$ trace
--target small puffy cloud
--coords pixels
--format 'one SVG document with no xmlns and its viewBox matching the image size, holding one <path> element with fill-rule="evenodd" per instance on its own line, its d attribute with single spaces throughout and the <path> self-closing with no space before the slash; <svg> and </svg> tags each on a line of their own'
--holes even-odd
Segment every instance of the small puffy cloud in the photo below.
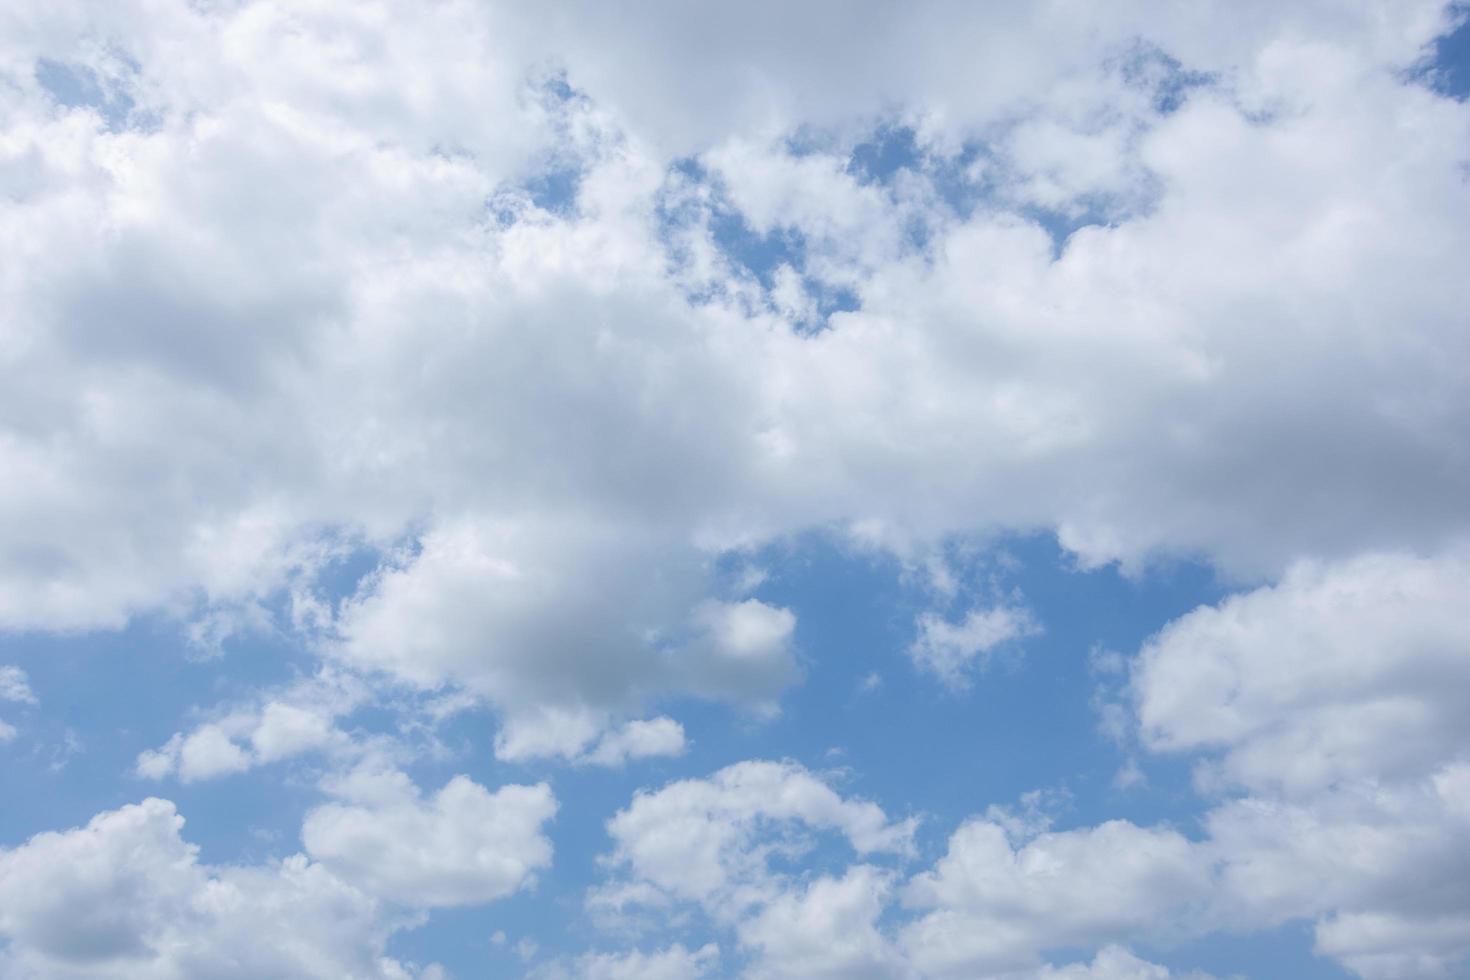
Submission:
<svg viewBox="0 0 1470 980">
<path fill-rule="evenodd" d="M 186 782 L 214 777 L 223 774 L 242 771 L 249 767 L 249 759 L 245 751 L 235 744 L 223 730 L 214 725 L 205 725 L 180 741 L 178 748 L 178 768 L 182 779 Z"/>
<path fill-rule="evenodd" d="M 206 724 L 185 735 L 181 733 L 173 735 L 161 748 L 141 752 L 135 764 L 136 771 L 141 777 L 157 780 L 177 773 L 180 780 L 187 783 L 245 771 L 252 765 L 250 755 L 218 725 Z"/>
<path fill-rule="evenodd" d="M 198 849 L 179 836 L 183 821 L 169 801 L 151 799 L 95 816 L 85 827 L 37 835 L 16 849 L 0 851 L 0 936 L 8 942 L 0 951 L 0 972 L 17 980 L 189 980 L 200 977 L 243 980 L 273 975 L 331 980 L 345 976 L 390 980 L 438 977 L 437 970 L 419 972 L 384 955 L 386 939 L 395 926 L 383 916 L 376 901 L 300 855 L 266 866 L 208 866 L 198 862 Z"/>
<path fill-rule="evenodd" d="M 217 719 L 172 736 L 162 747 L 141 752 L 134 767 L 140 777 L 157 780 L 176 775 L 184 783 L 220 777 L 316 751 L 344 753 L 353 748 L 352 740 L 334 725 L 337 718 L 363 703 L 369 690 L 355 679 L 331 670 L 324 671 L 280 690 L 265 692 L 255 702 L 220 713 Z"/>
<path fill-rule="evenodd" d="M 794 612 L 752 598 L 737 602 L 703 601 L 692 615 L 693 638 L 688 650 L 679 654 L 679 669 L 691 689 L 707 696 L 768 707 L 781 690 L 796 680 L 799 672 L 792 647 L 796 621 Z"/>
<path fill-rule="evenodd" d="M 333 729 L 330 719 L 321 713 L 294 705 L 278 702 L 269 702 L 262 711 L 259 723 L 250 736 L 257 760 L 262 763 L 272 762 L 331 744 L 338 733 Z"/>
<path fill-rule="evenodd" d="M 1042 628 L 1029 610 L 1019 605 L 998 605 L 990 608 L 970 609 L 959 622 L 952 622 L 932 612 L 924 612 L 917 621 L 918 634 L 909 649 L 909 655 L 919 667 L 935 674 L 947 685 L 958 687 L 967 683 L 970 672 L 983 667 L 990 655 L 1007 644 L 1039 634 Z"/>
<path fill-rule="evenodd" d="M 683 753 L 687 745 L 683 728 L 676 720 L 662 716 L 657 718 L 631 721 L 604 735 L 595 748 L 585 756 L 584 761 L 590 764 L 616 767 L 633 760 L 659 756 L 677 756 Z"/>
<path fill-rule="evenodd" d="M 0 700 L 32 705 L 36 704 L 37 700 L 29 685 L 27 674 L 21 668 L 11 665 L 2 665 L 0 669 Z"/>
<path fill-rule="evenodd" d="M 331 870 L 371 894 L 405 906 L 421 908 L 477 904 L 503 897 L 533 883 L 535 872 L 551 865 L 552 845 L 544 833 L 544 824 L 554 816 L 558 805 L 547 784 L 503 786 L 493 793 L 466 777 L 458 775 L 426 799 L 403 773 L 368 768 L 356 771 L 331 787 L 347 798 L 309 810 L 301 830 L 306 851 Z"/>
<path fill-rule="evenodd" d="M 605 901 L 633 897 L 637 904 L 652 904 L 670 899 L 695 902 L 718 916 L 736 916 L 782 892 L 782 876 L 770 867 L 769 858 L 778 853 L 801 854 L 809 845 L 807 835 L 823 831 L 840 835 L 858 854 L 907 853 L 912 846 L 913 820 L 891 821 L 875 803 L 844 798 L 818 777 L 793 763 L 750 761 L 729 766 L 708 778 L 677 781 L 653 792 L 641 792 L 607 823 L 614 845 L 607 862 L 626 876 L 594 897 Z"/>
</svg>

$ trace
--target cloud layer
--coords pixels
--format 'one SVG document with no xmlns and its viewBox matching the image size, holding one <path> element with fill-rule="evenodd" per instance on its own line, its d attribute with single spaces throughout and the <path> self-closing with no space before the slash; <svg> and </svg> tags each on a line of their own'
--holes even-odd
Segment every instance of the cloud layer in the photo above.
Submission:
<svg viewBox="0 0 1470 980">
<path fill-rule="evenodd" d="M 437 976 L 388 949 L 429 908 L 484 905 L 526 892 L 552 867 L 557 791 L 536 765 L 638 773 L 613 814 L 588 917 L 638 945 L 544 956 L 526 969 L 555 976 L 1169 978 L 1149 944 L 1310 922 L 1317 952 L 1367 980 L 1463 975 L 1470 952 L 1470 625 L 1470 330 L 1469 103 L 1436 90 L 1428 60 L 1465 12 L 1437 0 L 1158 3 L 650 4 L 637 18 L 605 5 L 21 0 L 0 11 L 0 624 L 7 637 L 71 637 L 164 623 L 207 659 L 270 640 L 307 668 L 166 726 L 125 775 L 195 789 L 276 767 L 307 788 L 300 856 L 244 865 L 203 863 L 171 802 L 110 794 L 93 820 L 0 850 L 0 967 L 17 977 Z M 779 717 L 787 693 L 814 676 L 800 604 L 762 591 L 769 556 L 812 533 L 924 583 L 904 656 L 962 699 L 992 656 L 1053 635 L 1024 595 L 993 583 L 958 587 L 947 554 L 1035 532 L 1055 537 L 1069 566 L 1143 576 L 1188 559 L 1236 593 L 1162 623 L 1100 694 L 1112 735 L 1142 766 L 1183 761 L 1192 772 L 1192 820 L 1012 821 L 1000 810 L 927 826 L 900 800 L 868 801 L 800 762 L 699 758 L 700 774 L 657 781 L 638 768 L 691 758 L 686 709 L 709 701 L 750 726 Z M 0 744 L 19 753 L 56 697 L 18 664 L 0 667 Z M 455 717 L 484 710 L 477 746 L 499 770 L 426 782 L 419 769 Z"/>
</svg>

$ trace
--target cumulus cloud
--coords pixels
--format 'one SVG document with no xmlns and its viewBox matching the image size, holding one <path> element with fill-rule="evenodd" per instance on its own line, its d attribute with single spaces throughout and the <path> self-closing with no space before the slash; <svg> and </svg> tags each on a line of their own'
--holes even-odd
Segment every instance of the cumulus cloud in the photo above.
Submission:
<svg viewBox="0 0 1470 980">
<path fill-rule="evenodd" d="M 534 883 L 536 872 L 550 866 L 553 848 L 543 829 L 556 812 L 557 802 L 547 784 L 504 786 L 493 792 L 464 776 L 456 776 L 426 799 L 403 773 L 364 765 L 331 785 L 345 799 L 312 808 L 302 826 L 302 841 L 308 853 L 339 876 L 375 896 L 403 905 L 418 908 L 479 904 L 503 897 Z"/>
<path fill-rule="evenodd" d="M 1176 831 L 1113 821 L 1091 828 L 1042 834 L 1015 848 L 1002 825 L 976 820 L 960 828 L 950 839 L 948 851 L 933 869 L 917 876 L 906 886 L 906 901 L 927 912 L 905 930 L 904 941 L 915 963 L 929 976 L 967 976 L 999 974 L 1037 964 L 1044 949 L 1112 942 L 1152 928 L 1208 895 L 1212 873 L 1208 857 Z"/>
<path fill-rule="evenodd" d="M 604 862 L 615 874 L 589 896 L 592 910 L 614 920 L 636 924 L 639 911 L 651 911 L 666 919 L 685 904 L 696 906 L 721 928 L 734 929 L 738 945 L 752 956 L 749 975 L 756 977 L 837 976 L 888 976 L 901 966 L 901 957 L 876 924 L 893 886 L 894 872 L 863 862 L 850 867 L 840 876 L 801 881 L 780 867 L 809 852 L 823 835 L 837 835 L 858 857 L 905 856 L 912 852 L 915 820 L 891 821 L 875 803 L 843 797 L 818 776 L 792 763 L 749 761 L 725 768 L 706 779 L 681 780 L 639 795 L 607 823 L 615 846 Z"/>
<path fill-rule="evenodd" d="M 387 557 L 345 609 L 321 608 L 332 653 L 424 685 L 464 684 L 493 701 L 593 717 L 584 744 L 665 690 L 767 705 L 798 675 L 776 629 L 758 657 L 710 642 L 737 617 L 780 627 L 783 617 L 712 594 L 711 557 L 808 528 L 866 522 L 894 541 L 1001 527 L 1050 528 L 1087 564 L 1189 552 L 1244 574 L 1272 574 L 1304 554 L 1340 555 L 1389 541 L 1416 547 L 1462 531 L 1470 473 L 1454 449 L 1463 413 L 1465 192 L 1459 135 L 1467 108 L 1395 76 L 1446 23 L 1438 2 L 1315 16 L 1314 6 L 1209 4 L 1186 15 L 1139 1 L 1105 15 L 931 6 L 840 17 L 765 5 L 732 15 L 667 8 L 633 26 L 594 6 L 553 13 L 454 4 L 420 18 L 393 4 L 336 14 L 255 3 L 225 7 L 48 5 L 7 30 L 4 158 L 18 191 L 4 218 L 8 329 L 3 560 L 0 621 L 12 628 L 108 628 L 157 609 L 194 623 L 204 643 L 260 625 L 282 593 L 306 600 L 335 543 L 357 541 Z M 743 271 L 716 229 L 721 215 L 800 242 L 774 295 Z M 852 151 L 882 123 L 908 124 L 915 157 L 893 181 L 862 177 Z M 778 311 L 804 309 L 791 276 L 850 289 L 853 308 L 812 334 Z M 1057 247 L 1028 207 L 1082 214 L 1107 199 L 1132 202 Z M 41 60 L 93 80 L 103 104 L 48 86 Z M 556 166 L 576 175 L 563 208 L 537 197 L 532 178 Z M 805 126 L 819 145 L 795 149 L 785 137 Z M 695 88 L 681 51 L 701 50 Z"/>
<path fill-rule="evenodd" d="M 494 524 L 464 523 L 427 534 L 418 553 L 375 577 L 345 608 L 337 626 L 334 655 L 356 666 L 384 670 L 421 687 L 458 683 L 501 708 L 505 719 L 496 752 L 509 760 L 542 755 L 580 756 L 617 715 L 656 695 L 683 692 L 765 707 L 797 676 L 791 640 L 795 615 L 755 599 L 727 602 L 699 598 L 699 556 L 693 552 L 675 556 L 651 534 L 617 526 L 579 526 L 523 518 Z M 666 566 L 652 578 L 628 574 L 629 567 Z"/>
<path fill-rule="evenodd" d="M 869 865 L 854 865 L 839 878 L 821 877 L 782 893 L 739 927 L 740 944 L 758 954 L 747 975 L 753 978 L 878 978 L 907 976 L 902 956 L 877 925 L 892 886 L 892 875 Z"/>
<path fill-rule="evenodd" d="M 162 746 L 140 752 L 134 767 L 138 775 L 152 780 L 176 776 L 185 783 L 220 777 L 313 752 L 326 752 L 345 759 L 362 754 L 365 748 L 336 726 L 337 719 L 363 704 L 370 697 L 370 686 L 355 677 L 328 669 L 279 689 L 261 692 L 252 703 L 230 706 L 216 712 L 218 719 L 202 723 L 186 733 L 177 732 Z"/>
<path fill-rule="evenodd" d="M 749 760 L 726 768 L 705 779 L 681 780 L 653 792 L 642 792 L 607 822 L 614 846 L 605 862 L 621 872 L 590 895 L 592 911 L 618 919 L 637 915 L 640 908 L 665 909 L 672 903 L 692 903 L 727 925 L 780 895 L 786 886 L 786 876 L 770 864 L 776 855 L 798 856 L 809 849 L 819 833 L 838 834 L 857 854 L 907 853 L 912 846 L 913 820 L 891 822 L 876 804 L 844 798 L 816 776 L 795 764 Z"/>
<path fill-rule="evenodd" d="M 1144 741 L 1158 751 L 1211 750 L 1221 753 L 1220 773 L 1235 784 L 1296 794 L 1312 793 L 1350 779 L 1418 775 L 1453 757 L 1470 738 L 1470 719 L 1462 708 L 1470 694 L 1470 624 L 1462 612 L 1470 587 L 1470 564 L 1458 553 L 1430 559 L 1401 554 L 1368 555 L 1338 564 L 1311 563 L 1294 568 L 1282 581 L 1195 611 L 1171 623 L 1141 651 L 1132 679 Z"/>
<path fill-rule="evenodd" d="M 300 855 L 264 866 L 211 866 L 199 863 L 197 848 L 179 836 L 183 821 L 169 801 L 152 799 L 95 816 L 85 827 L 38 835 L 16 849 L 0 851 L 0 934 L 8 941 L 0 954 L 4 975 L 24 980 L 240 978 L 283 976 L 321 978 L 359 977 L 398 980 L 439 978 L 437 969 L 419 970 L 383 955 L 386 938 L 396 927 L 374 900 Z"/>
<path fill-rule="evenodd" d="M 1465 856 L 1470 839 L 1464 698 L 1470 679 L 1470 641 L 1461 611 L 1470 581 L 1463 554 L 1451 552 L 1433 558 L 1391 553 L 1297 566 L 1280 581 L 1196 610 L 1171 623 L 1145 646 L 1132 666 L 1131 684 L 1142 740 L 1157 751 L 1205 753 L 1195 781 L 1215 793 L 1241 792 L 1217 805 L 1207 816 L 1210 846 L 1221 866 L 1217 913 L 1235 923 L 1274 923 L 1301 917 L 1317 920 L 1317 951 L 1337 958 L 1359 975 L 1371 978 L 1443 974 L 1470 956 L 1470 933 L 1463 928 L 1470 906 Z"/>
<path fill-rule="evenodd" d="M 839 835 L 865 860 L 906 849 L 913 829 L 785 764 L 745 764 L 639 796 L 610 823 L 620 895 L 694 904 L 723 919 L 764 970 L 884 970 L 906 949 L 926 971 L 1039 970 L 1046 943 L 1109 944 L 1194 901 L 1206 863 L 1221 883 L 1209 914 L 1234 925 L 1312 918 L 1319 948 L 1370 978 L 1454 970 L 1464 957 L 1464 595 L 1470 576 L 1453 544 L 1470 532 L 1470 355 L 1465 103 L 1438 95 L 1408 73 L 1455 14 L 1440 1 L 1068 5 L 658 5 L 637 19 L 595 2 L 568 6 L 122 2 L 9 3 L 0 27 L 0 629 L 111 630 L 156 613 L 215 650 L 242 631 L 283 629 L 328 660 L 429 694 L 491 704 L 502 760 L 618 761 L 680 749 L 683 732 L 653 704 L 691 694 L 769 714 L 800 675 L 797 612 L 720 582 L 718 562 L 813 528 L 857 529 L 872 544 L 906 555 L 957 534 L 1046 529 L 1082 567 L 1188 555 L 1232 580 L 1273 583 L 1177 620 L 1144 648 L 1131 675 L 1142 748 L 1200 755 L 1206 839 L 1121 822 L 1013 839 L 987 819 L 965 823 L 936 867 L 903 884 L 863 865 L 797 882 L 766 860 L 817 832 Z M 75 895 L 3 913 L 11 972 L 27 975 L 227 975 L 239 934 L 216 900 L 325 916 L 349 950 L 243 948 L 252 975 L 388 975 L 374 901 L 474 902 L 523 887 L 545 862 L 550 790 L 454 781 L 431 795 L 379 772 L 308 818 L 308 861 L 262 870 L 201 867 L 157 803 L 5 852 L 29 890 L 100 865 Z M 139 774 L 198 781 L 342 745 L 339 709 L 270 697 L 203 719 L 137 760 Z M 953 682 L 1035 626 L 1006 605 L 921 618 L 913 658 Z M 891 891 L 919 911 L 897 939 L 872 925 Z M 787 920 L 842 928 L 824 951 L 781 929 Z M 865 165 L 863 147 L 901 133 L 893 173 Z M 1150 973 L 1116 950 L 1069 971 Z M 345 552 L 375 565 L 341 596 Z M 103 910 L 115 867 L 132 902 Z M 1137 848 L 1138 865 L 1112 867 L 1111 846 Z M 0 672 L 0 691 L 29 691 L 23 676 Z M 485 833 L 523 845 L 508 863 Z"/>
<path fill-rule="evenodd" d="M 605 735 L 584 759 L 590 764 L 606 766 L 620 766 L 631 760 L 662 756 L 677 756 L 684 752 L 687 746 L 683 726 L 667 716 L 650 719 L 631 721 Z"/>
</svg>

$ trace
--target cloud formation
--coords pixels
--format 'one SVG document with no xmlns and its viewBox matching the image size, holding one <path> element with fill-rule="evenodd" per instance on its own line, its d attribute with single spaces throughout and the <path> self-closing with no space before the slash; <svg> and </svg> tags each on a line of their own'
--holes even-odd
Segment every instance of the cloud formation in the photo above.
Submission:
<svg viewBox="0 0 1470 980">
<path fill-rule="evenodd" d="M 720 761 L 632 796 L 609 820 L 606 878 L 587 899 L 594 916 L 632 928 L 647 911 L 702 921 L 720 940 L 681 936 L 539 964 L 570 976 L 1170 977 L 1119 944 L 1310 921 L 1318 952 L 1368 980 L 1457 974 L 1470 956 L 1467 624 L 1470 446 L 1468 103 L 1436 90 L 1426 60 L 1465 11 L 1437 0 L 1063 3 L 652 4 L 636 19 L 605 5 L 19 0 L 0 14 L 0 625 L 8 637 L 72 636 L 164 623 L 209 658 L 267 636 L 309 660 L 308 682 L 263 688 L 164 728 L 134 762 L 136 776 L 202 786 L 294 759 L 320 765 L 298 856 L 265 865 L 202 864 L 169 802 L 106 809 L 84 827 L 39 835 L 0 853 L 0 965 L 18 977 L 434 976 L 387 952 L 400 910 L 484 904 L 528 889 L 550 867 L 557 796 L 539 774 L 494 790 L 462 774 L 418 788 L 412 735 L 479 707 L 495 715 L 482 744 L 498 766 L 622 769 L 690 756 L 685 710 L 704 700 L 768 722 L 813 669 L 800 604 L 761 590 L 763 555 L 813 532 L 912 572 L 953 544 L 1041 531 L 1079 571 L 1113 565 L 1132 577 L 1190 559 L 1238 593 L 1175 618 L 1138 649 L 1108 723 L 1141 765 L 1184 759 L 1199 800 L 1193 825 L 1101 820 L 1060 829 L 973 813 L 942 827 L 943 850 L 924 859 L 903 801 L 859 801 L 798 762 Z M 1016 592 L 944 593 L 893 651 L 961 693 L 996 650 L 1054 635 Z M 0 702 L 28 719 L 58 699 L 31 666 L 0 666 Z"/>
</svg>

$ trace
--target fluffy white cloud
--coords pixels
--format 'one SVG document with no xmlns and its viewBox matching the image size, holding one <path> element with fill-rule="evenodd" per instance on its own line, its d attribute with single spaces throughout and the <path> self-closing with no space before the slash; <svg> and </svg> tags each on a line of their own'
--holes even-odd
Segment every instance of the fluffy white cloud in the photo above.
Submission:
<svg viewBox="0 0 1470 980">
<path fill-rule="evenodd" d="M 769 857 L 783 851 L 800 854 L 808 846 L 807 835 L 822 831 L 839 833 L 858 854 L 905 853 L 912 847 L 913 820 L 891 822 L 877 804 L 844 798 L 815 775 L 792 763 L 749 761 L 730 766 L 705 779 L 681 780 L 654 792 L 641 792 L 607 823 L 615 847 L 607 860 L 627 873 L 627 884 L 651 886 L 664 896 L 699 903 L 718 917 L 738 916 L 751 907 L 768 901 L 782 890 L 782 875 L 770 868 Z M 628 893 L 614 887 L 597 896 L 605 901 Z"/>
<path fill-rule="evenodd" d="M 1470 637 L 1462 612 L 1470 586 L 1470 569 L 1458 552 L 1427 559 L 1396 553 L 1297 566 L 1280 582 L 1196 610 L 1174 621 L 1146 645 L 1133 665 L 1132 684 L 1143 741 L 1157 750 L 1206 752 L 1196 782 L 1214 791 L 1243 788 L 1248 795 L 1222 802 L 1207 815 L 1208 846 L 1220 868 L 1214 913 L 1240 928 L 1306 917 L 1317 921 L 1317 948 L 1366 978 L 1452 975 L 1470 956 L 1470 862 L 1470 760 L 1464 703 L 1470 688 Z"/>
<path fill-rule="evenodd" d="M 621 728 L 661 697 L 691 694 L 768 710 L 798 674 L 794 612 L 720 587 L 715 558 L 818 526 L 907 554 L 954 533 L 1049 528 L 1083 565 L 1182 553 L 1277 585 L 1184 618 L 1143 651 L 1134 682 L 1145 746 L 1211 754 L 1200 785 L 1233 793 L 1207 820 L 1227 917 L 1317 918 L 1319 946 L 1368 976 L 1454 968 L 1459 943 L 1466 634 L 1453 613 L 1468 576 L 1448 544 L 1470 532 L 1469 335 L 1470 188 L 1463 176 L 1470 105 L 1435 95 L 1405 74 L 1450 16 L 1439 0 L 1075 4 L 667 5 L 634 19 L 604 5 L 378 4 L 46 1 L 6 4 L 0 24 L 0 629 L 108 629 L 155 610 L 185 622 L 205 645 L 285 618 L 328 657 L 431 691 L 467 692 L 497 708 L 502 757 L 619 758 L 675 742 L 672 729 Z M 929 909 L 915 928 L 937 970 L 1034 961 L 1048 921 L 1068 942 L 1107 943 L 1193 893 L 1196 854 L 1177 833 L 1113 824 L 1015 843 L 978 821 L 906 893 Z M 870 910 L 858 871 L 796 887 L 771 872 L 762 827 L 841 832 L 860 853 L 902 849 L 908 830 L 801 772 L 767 763 L 641 795 L 610 825 L 627 890 L 697 901 L 751 930 L 753 948 L 809 954 L 753 921 L 772 902 L 814 922 Z M 319 852 L 375 891 L 455 902 L 519 887 L 536 864 L 470 866 L 479 885 L 459 880 L 412 845 L 415 833 L 464 858 L 472 822 L 512 798 L 542 814 L 550 795 L 455 782 L 426 800 L 404 786 L 318 810 Z M 203 723 L 138 761 L 142 773 L 201 779 L 334 744 L 334 713 L 269 701 Z M 920 661 L 956 674 L 1011 624 L 980 619 L 921 621 Z M 912 159 L 887 181 L 867 175 L 853 148 L 894 123 L 912 127 Z M 384 559 L 343 604 L 327 588 L 335 561 L 356 548 Z M 18 970 L 52 950 L 44 924 L 7 918 Z M 128 917 L 100 948 L 167 942 Z M 1114 870 L 1096 850 L 1112 839 L 1141 848 L 1143 865 Z M 1330 869 L 1311 842 L 1352 842 L 1361 867 Z M 854 959 L 884 960 L 882 935 L 856 931 Z M 379 876 L 347 832 L 397 857 Z M 761 282 L 741 261 L 762 249 L 782 269 Z M 570 175 L 564 201 L 536 185 L 550 171 Z M 824 289 L 855 308 L 819 323 Z M 732 224 L 772 238 L 749 249 L 728 240 Z M 1058 245 L 1055 228 L 1087 215 L 1100 220 Z M 1405 898 L 1415 871 L 1434 883 L 1426 898 Z"/>
<path fill-rule="evenodd" d="M 1470 694 L 1470 624 L 1463 612 L 1470 589 L 1470 565 L 1458 553 L 1432 559 L 1387 553 L 1331 565 L 1309 564 L 1294 568 L 1280 583 L 1236 596 L 1214 607 L 1204 607 L 1171 623 L 1143 649 L 1134 670 L 1133 683 L 1144 742 L 1157 750 L 1220 750 L 1221 773 L 1235 784 L 1296 794 L 1311 793 L 1347 780 L 1423 774 L 1440 762 L 1453 760 L 1470 741 L 1470 716 L 1463 710 Z"/>
<path fill-rule="evenodd" d="M 651 719 L 630 721 L 620 728 L 606 734 L 585 758 L 588 763 L 606 766 L 620 766 L 631 760 L 660 756 L 675 756 L 683 754 L 687 746 L 683 726 L 669 717 L 658 717 Z"/>
<path fill-rule="evenodd" d="M 1326 791 L 1303 804 L 1251 797 L 1221 806 L 1209 815 L 1210 844 L 1221 866 L 1217 911 L 1225 923 L 1253 927 L 1299 918 L 1316 919 L 1316 949 L 1369 980 L 1391 980 L 1407 976 L 1453 976 L 1470 961 L 1470 857 L 1470 766 L 1461 764 L 1422 782 L 1384 778 Z"/>
<path fill-rule="evenodd" d="M 1176 975 L 1113 944 L 1130 936 L 1170 937 L 1215 927 L 1225 913 L 1213 901 L 1221 879 L 1217 853 L 1210 842 L 1193 842 L 1167 827 L 1144 828 L 1122 821 L 1062 832 L 1048 832 L 1035 811 L 1026 821 L 992 807 L 1005 824 L 976 819 L 954 832 L 946 855 L 930 869 L 911 876 L 870 862 L 880 851 L 909 855 L 913 824 L 891 822 L 872 804 L 844 799 L 804 770 L 788 765 L 747 761 L 702 780 L 684 780 L 638 796 L 607 824 L 615 846 L 605 863 L 614 874 L 590 895 L 590 905 L 611 927 L 640 927 L 640 910 L 661 925 L 689 926 L 686 902 L 704 911 L 708 924 L 728 931 L 747 958 L 740 974 L 751 978 L 842 977 L 895 978 L 983 977 L 998 980 L 1163 980 Z M 862 859 L 825 874 L 803 859 L 822 830 L 839 830 Z M 1098 948 L 1092 963 L 1047 964 L 1049 950 Z M 1036 811 L 1039 797 L 1030 793 L 1023 803 Z M 784 870 L 795 861 L 807 870 L 797 875 Z"/>
<path fill-rule="evenodd" d="M 332 788 L 347 799 L 315 807 L 306 815 L 301 836 L 307 852 L 338 875 L 374 895 L 408 907 L 425 908 L 483 903 L 506 896 L 534 882 L 535 872 L 550 865 L 553 849 L 542 828 L 557 811 L 557 803 L 548 785 L 504 786 L 493 793 L 464 776 L 456 776 L 429 798 L 423 798 L 405 774 L 366 765 L 334 783 Z"/>
<path fill-rule="evenodd" d="M 185 783 L 223 776 L 308 753 L 326 751 L 342 756 L 360 755 L 363 748 L 335 726 L 336 719 L 364 703 L 369 697 L 369 687 L 357 678 L 325 668 L 314 676 L 273 691 L 262 692 L 255 703 L 220 711 L 218 720 L 206 722 L 187 732 L 176 733 L 161 747 L 141 752 L 134 767 L 139 776 L 159 780 L 176 774 Z"/>
<path fill-rule="evenodd" d="M 229 630 L 282 590 L 305 596 L 334 539 L 414 547 L 384 567 L 338 621 L 340 653 L 426 683 L 462 682 L 504 699 L 621 716 L 649 691 L 673 689 L 765 701 L 795 674 L 780 656 L 729 674 L 722 660 L 703 673 L 670 651 L 697 626 L 711 552 L 818 525 L 866 522 L 894 541 L 997 526 L 1052 527 L 1087 561 L 1141 561 L 1161 550 L 1201 554 L 1235 570 L 1271 572 L 1304 553 L 1340 554 L 1385 541 L 1419 546 L 1463 529 L 1467 470 L 1453 449 L 1463 408 L 1466 192 L 1459 169 L 1465 108 L 1396 77 L 1445 23 L 1439 3 L 1344 9 L 1322 4 L 1210 4 L 1186 14 L 1139 1 L 1101 17 L 1052 6 L 977 11 L 946 5 L 836 17 L 782 6 L 621 20 L 594 6 L 572 16 L 453 3 L 416 17 L 391 2 L 367 9 L 46 4 L 6 30 L 3 160 L 15 192 L 3 216 L 7 327 L 4 528 L 0 621 L 15 628 L 116 626 L 137 610 L 163 608 Z M 670 229 L 666 195 L 715 193 L 670 165 L 674 131 L 727 186 L 720 194 L 758 230 L 790 229 L 804 240 L 803 276 L 853 285 L 861 308 L 801 337 L 733 272 L 705 220 Z M 918 124 L 920 157 L 892 187 L 859 180 L 846 164 L 851 145 L 891 110 Z M 1134 200 L 1113 226 L 1079 231 L 1059 259 L 1040 227 L 1011 208 L 1031 199 L 1066 213 L 1099 196 Z M 35 75 L 39 58 L 92 79 L 130 112 L 62 102 Z M 539 209 L 518 185 L 550 166 L 580 175 L 567 214 Z M 1138 36 L 1214 79 L 1169 113 L 1155 104 L 1173 69 Z M 671 240 L 715 258 L 694 301 L 684 271 L 669 276 Z M 993 138 L 1005 173 L 956 175 L 961 144 Z M 783 135 L 804 124 L 844 131 L 816 153 L 791 154 Z M 1074 141 L 1108 146 L 1105 172 L 1062 168 Z M 545 64 L 561 64 L 585 98 L 534 83 Z M 671 80 L 694 49 L 710 91 Z M 953 208 L 938 188 L 957 179 L 979 204 Z M 1044 58 L 1023 40 L 1044 30 Z M 1010 126 L 1023 105 L 1039 121 Z"/>
<path fill-rule="evenodd" d="M 892 874 L 866 865 L 854 865 L 839 878 L 820 877 L 777 896 L 737 930 L 742 945 L 758 953 L 746 975 L 752 978 L 882 978 L 908 975 L 901 954 L 877 926 L 892 887 Z"/>
<path fill-rule="evenodd" d="M 526 515 L 520 520 L 460 522 L 425 535 L 419 553 L 377 575 L 345 609 L 336 626 L 335 655 L 354 665 L 383 669 L 419 686 L 458 682 L 502 709 L 506 722 L 496 752 L 510 760 L 539 755 L 580 756 L 615 714 L 635 708 L 642 699 L 669 692 L 689 692 L 760 706 L 768 704 L 797 675 L 791 644 L 795 615 L 753 599 L 730 603 L 700 599 L 700 555 L 671 548 L 655 531 L 610 525 L 585 526 Z M 629 572 L 630 568 L 660 568 L 648 577 Z"/>
<path fill-rule="evenodd" d="M 198 863 L 197 848 L 179 836 L 183 820 L 168 801 L 151 799 L 95 816 L 85 827 L 38 835 L 14 850 L 0 851 L 0 935 L 8 942 L 0 951 L 0 970 L 17 980 L 222 980 L 276 976 L 394 980 L 439 977 L 437 970 L 416 971 L 383 955 L 385 939 L 397 925 L 383 915 L 375 901 L 300 855 L 266 867 L 209 866 Z"/>
<path fill-rule="evenodd" d="M 917 876 L 905 887 L 907 904 L 929 911 L 904 930 L 904 942 L 914 963 L 928 976 L 984 976 L 1000 974 L 1038 964 L 1043 951 L 1051 948 L 1092 945 L 1163 927 L 1210 893 L 1211 869 L 1208 856 L 1176 831 L 1113 821 L 1092 828 L 1040 834 L 1016 847 L 999 824 L 976 820 L 954 832 L 947 853 L 932 870 Z"/>
</svg>

